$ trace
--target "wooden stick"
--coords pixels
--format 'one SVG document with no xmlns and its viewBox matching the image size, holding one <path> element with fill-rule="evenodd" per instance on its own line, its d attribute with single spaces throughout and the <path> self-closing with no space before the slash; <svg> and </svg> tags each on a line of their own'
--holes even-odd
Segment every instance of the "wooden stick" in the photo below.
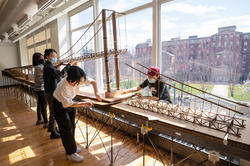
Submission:
<svg viewBox="0 0 250 166">
<path fill-rule="evenodd" d="M 115 58 L 115 63 L 116 79 L 116 87 L 118 91 L 120 88 L 120 79 L 118 61 L 118 56 L 117 49 L 118 51 L 117 44 L 117 34 L 116 19 L 116 14 L 114 11 L 112 14 L 112 18 L 113 32 L 114 46 L 115 56 L 114 54 Z"/>
<path fill-rule="evenodd" d="M 108 58 L 107 43 L 107 36 L 106 21 L 106 10 L 103 9 L 102 12 L 102 19 L 103 35 L 103 44 L 104 48 L 105 64 L 106 79 L 107 91 L 107 92 L 111 92 L 110 85 L 109 73 Z"/>
</svg>

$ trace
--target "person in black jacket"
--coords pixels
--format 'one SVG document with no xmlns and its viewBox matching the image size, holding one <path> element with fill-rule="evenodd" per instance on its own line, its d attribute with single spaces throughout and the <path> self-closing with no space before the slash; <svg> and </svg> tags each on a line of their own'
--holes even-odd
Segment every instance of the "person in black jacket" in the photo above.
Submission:
<svg viewBox="0 0 250 166">
<path fill-rule="evenodd" d="M 49 105 L 49 113 L 50 111 L 49 122 L 48 131 L 51 132 L 50 138 L 52 139 L 55 138 L 60 138 L 60 134 L 57 132 L 56 128 L 56 124 L 54 116 L 52 102 L 53 104 L 53 93 L 57 86 L 57 84 L 60 80 L 63 75 L 66 74 L 66 73 L 69 68 L 74 62 L 71 62 L 64 67 L 61 71 L 57 69 L 57 67 L 52 64 L 55 64 L 57 61 L 57 52 L 53 49 L 46 49 L 44 53 L 44 56 L 46 60 L 44 67 L 43 77 L 44 79 L 44 85 L 46 97 Z"/>
<path fill-rule="evenodd" d="M 159 100 L 166 101 L 170 103 L 172 103 L 172 101 L 171 101 L 167 86 L 164 84 L 160 77 L 160 69 L 157 67 L 153 67 L 155 66 L 151 67 L 150 68 L 147 73 L 148 78 L 135 89 L 132 89 L 124 91 L 123 94 L 134 92 L 136 92 L 146 87 L 149 87 L 150 91 L 151 89 L 152 97 L 148 97 L 148 99 L 155 100 Z"/>
</svg>

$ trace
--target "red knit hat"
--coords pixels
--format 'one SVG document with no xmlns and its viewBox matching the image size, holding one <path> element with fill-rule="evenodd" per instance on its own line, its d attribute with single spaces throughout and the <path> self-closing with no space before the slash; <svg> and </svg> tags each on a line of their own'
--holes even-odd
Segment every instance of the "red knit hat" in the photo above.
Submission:
<svg viewBox="0 0 250 166">
<path fill-rule="evenodd" d="M 154 66 L 150 67 L 150 68 L 147 73 L 148 76 L 153 76 L 161 74 L 160 73 L 160 69 L 157 67 Z"/>
</svg>

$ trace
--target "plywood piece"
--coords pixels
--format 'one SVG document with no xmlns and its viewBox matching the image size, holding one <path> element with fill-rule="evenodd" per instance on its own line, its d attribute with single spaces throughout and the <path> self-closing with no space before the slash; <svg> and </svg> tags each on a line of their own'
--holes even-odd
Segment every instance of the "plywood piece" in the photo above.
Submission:
<svg viewBox="0 0 250 166">
<path fill-rule="evenodd" d="M 100 105 L 105 105 L 114 103 L 124 100 L 133 96 L 135 95 L 131 94 L 120 95 L 110 98 L 106 98 L 105 96 L 105 92 L 103 91 L 99 91 L 99 95 L 103 98 L 103 102 L 99 102 Z M 96 98 L 94 94 L 93 89 L 91 86 L 87 86 L 83 87 L 80 87 L 79 93 L 76 95 L 80 98 L 83 99 L 89 99 L 96 100 Z"/>
<path fill-rule="evenodd" d="M 122 94 L 122 90 L 111 90 L 111 92 L 105 92 L 105 98 L 113 98 L 117 96 L 120 96 Z"/>
</svg>

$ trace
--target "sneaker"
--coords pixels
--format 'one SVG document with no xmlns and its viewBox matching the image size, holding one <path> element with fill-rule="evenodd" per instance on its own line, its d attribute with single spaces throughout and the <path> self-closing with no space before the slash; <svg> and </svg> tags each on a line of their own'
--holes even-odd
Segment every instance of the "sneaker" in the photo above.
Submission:
<svg viewBox="0 0 250 166">
<path fill-rule="evenodd" d="M 43 121 L 41 120 L 37 120 L 36 122 L 36 126 L 37 125 L 43 124 Z"/>
<path fill-rule="evenodd" d="M 76 153 L 80 153 L 81 152 L 81 148 L 79 147 L 76 148 Z"/>
<path fill-rule="evenodd" d="M 84 158 L 84 157 L 76 153 L 74 153 L 70 155 L 67 155 L 68 160 L 74 161 L 77 162 L 82 162 Z"/>
<path fill-rule="evenodd" d="M 59 133 L 51 132 L 50 139 L 55 139 L 60 138 L 60 134 Z"/>
</svg>

